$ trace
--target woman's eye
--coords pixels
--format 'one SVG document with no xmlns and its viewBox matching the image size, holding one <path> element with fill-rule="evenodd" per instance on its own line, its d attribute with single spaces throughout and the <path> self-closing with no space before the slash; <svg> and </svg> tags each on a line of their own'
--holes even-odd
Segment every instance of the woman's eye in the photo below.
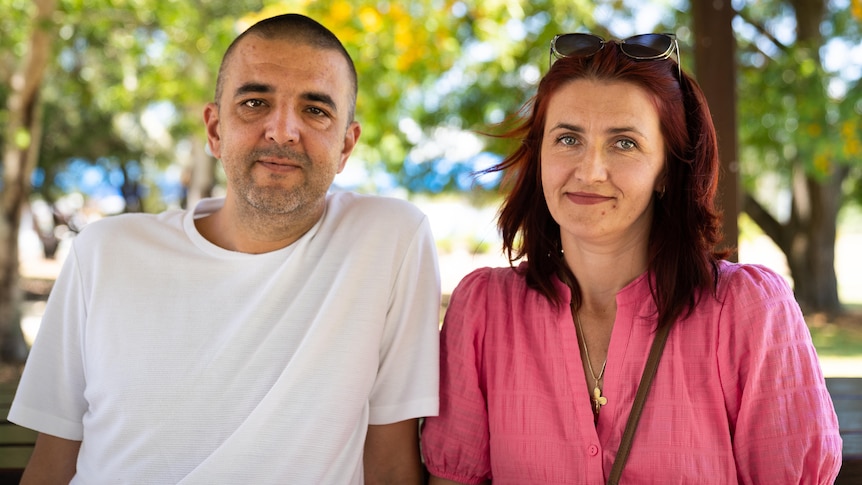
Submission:
<svg viewBox="0 0 862 485">
<path fill-rule="evenodd" d="M 637 146 L 635 142 L 629 139 L 622 139 L 617 142 L 617 146 L 622 149 L 625 150 L 630 150 L 636 148 Z"/>
<path fill-rule="evenodd" d="M 573 146 L 577 144 L 577 139 L 574 137 L 566 135 L 565 135 L 558 138 L 558 142 L 561 144 L 568 146 Z"/>
</svg>

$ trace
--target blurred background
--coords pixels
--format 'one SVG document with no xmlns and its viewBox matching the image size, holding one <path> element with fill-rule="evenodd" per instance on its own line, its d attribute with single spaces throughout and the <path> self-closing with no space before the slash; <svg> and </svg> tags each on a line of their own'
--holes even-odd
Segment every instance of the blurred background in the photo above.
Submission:
<svg viewBox="0 0 862 485">
<path fill-rule="evenodd" d="M 413 200 L 429 215 L 438 245 L 444 294 L 474 267 L 509 264 L 501 254 L 495 218 L 501 195 L 499 177 L 475 174 L 497 162 L 512 147 L 488 135 L 522 108 L 548 66 L 548 42 L 559 32 L 592 32 L 611 39 L 649 32 L 673 32 L 679 37 L 682 65 L 698 79 L 710 101 L 722 146 L 721 204 L 725 212 L 726 245 L 737 248 L 735 260 L 761 263 L 780 271 L 793 286 L 829 375 L 862 374 L 862 39 L 862 0 L 611 1 L 559 0 L 269 1 L 229 0 L 0 0 L 0 173 L 0 356 L 4 362 L 23 362 L 52 283 L 75 234 L 93 220 L 121 213 L 187 207 L 224 189 L 220 165 L 206 152 L 202 109 L 212 97 L 220 58 L 233 37 L 261 18 L 288 11 L 306 13 L 334 31 L 354 58 L 360 79 L 357 116 L 363 127 L 360 143 L 335 188 Z"/>
</svg>

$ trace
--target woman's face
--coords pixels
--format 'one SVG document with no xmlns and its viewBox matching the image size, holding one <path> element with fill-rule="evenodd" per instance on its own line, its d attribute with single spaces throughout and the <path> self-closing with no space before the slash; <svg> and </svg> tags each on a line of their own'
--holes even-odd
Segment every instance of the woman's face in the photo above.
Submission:
<svg viewBox="0 0 862 485">
<path fill-rule="evenodd" d="M 541 151 L 541 173 L 544 195 L 551 215 L 560 226 L 563 244 L 616 246 L 644 243 L 644 248 L 648 240 L 653 208 L 653 193 L 662 188 L 665 152 L 657 111 L 648 92 L 633 83 L 599 81 L 579 79 L 562 86 L 550 96 Z"/>
</svg>

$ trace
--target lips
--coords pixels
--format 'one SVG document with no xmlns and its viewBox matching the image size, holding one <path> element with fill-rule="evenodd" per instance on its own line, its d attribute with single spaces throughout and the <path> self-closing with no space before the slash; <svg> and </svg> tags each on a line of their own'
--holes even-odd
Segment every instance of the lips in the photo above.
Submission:
<svg viewBox="0 0 862 485">
<path fill-rule="evenodd" d="M 264 167 L 272 171 L 281 173 L 301 169 L 301 165 L 287 159 L 274 159 L 269 158 L 258 160 L 258 163 Z"/>
<path fill-rule="evenodd" d="M 595 205 L 613 200 L 613 197 L 604 196 L 599 194 L 583 192 L 570 192 L 565 195 L 572 202 L 579 205 Z"/>
</svg>

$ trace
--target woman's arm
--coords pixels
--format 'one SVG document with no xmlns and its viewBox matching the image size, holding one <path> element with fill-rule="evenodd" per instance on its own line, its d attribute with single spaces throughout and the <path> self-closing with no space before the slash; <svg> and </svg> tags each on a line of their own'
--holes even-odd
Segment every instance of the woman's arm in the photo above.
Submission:
<svg viewBox="0 0 862 485">
<path fill-rule="evenodd" d="M 751 265 L 740 265 L 727 279 L 719 353 L 722 382 L 731 429 L 739 483 L 796 483 L 831 484 L 838 472 L 841 462 L 841 440 L 836 416 L 803 315 L 788 284 L 777 274 L 763 267 Z"/>
<path fill-rule="evenodd" d="M 430 478 L 429 485 L 467 485 L 461 483 L 441 478 L 432 475 Z M 491 485 L 491 480 L 487 480 L 483 482 L 482 481 L 481 485 Z"/>
</svg>

